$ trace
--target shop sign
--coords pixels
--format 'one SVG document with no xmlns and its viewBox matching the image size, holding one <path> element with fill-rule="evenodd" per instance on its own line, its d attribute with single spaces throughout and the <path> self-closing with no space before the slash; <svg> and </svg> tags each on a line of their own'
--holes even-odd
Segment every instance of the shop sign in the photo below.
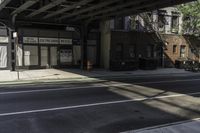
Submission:
<svg viewBox="0 0 200 133">
<path fill-rule="evenodd" d="M 75 31 L 75 28 L 73 27 L 66 27 L 66 31 Z"/>
<path fill-rule="evenodd" d="M 45 38 L 31 37 L 23 37 L 23 43 L 30 44 L 39 44 L 37 43 L 42 44 L 57 44 L 68 45 L 72 45 L 73 44 L 73 40 L 71 39 L 59 38 L 61 39 L 55 38 Z"/>
<path fill-rule="evenodd" d="M 61 63 L 71 63 L 72 61 L 72 50 L 68 49 L 64 49 L 60 50 L 60 59 Z"/>
<path fill-rule="evenodd" d="M 60 40 L 60 44 L 72 45 L 72 39 L 65 39 L 61 38 Z"/>
<path fill-rule="evenodd" d="M 23 43 L 30 44 L 38 44 L 38 38 L 36 37 L 23 37 Z"/>
<path fill-rule="evenodd" d="M 42 44 L 59 44 L 59 39 L 55 38 L 39 38 L 39 43 Z"/>
<path fill-rule="evenodd" d="M 9 41 L 8 37 L 0 37 L 0 43 L 8 43 Z"/>
</svg>

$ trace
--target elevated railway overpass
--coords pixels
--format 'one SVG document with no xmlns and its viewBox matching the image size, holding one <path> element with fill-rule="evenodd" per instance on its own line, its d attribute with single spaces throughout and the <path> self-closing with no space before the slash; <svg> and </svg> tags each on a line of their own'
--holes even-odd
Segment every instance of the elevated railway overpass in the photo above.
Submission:
<svg viewBox="0 0 200 133">
<path fill-rule="evenodd" d="M 12 32 L 16 32 L 19 27 L 26 27 L 39 28 L 44 27 L 56 29 L 60 27 L 74 27 L 81 33 L 80 37 L 81 51 L 81 55 L 82 69 L 85 63 L 84 62 L 87 58 L 86 52 L 87 50 L 86 44 L 87 42 L 89 28 L 98 27 L 100 22 L 103 20 L 108 20 L 113 18 L 125 16 L 153 10 L 193 1 L 194 0 L 0 0 L 0 23 L 2 27 L 6 27 L 8 30 L 9 41 L 4 41 L 10 44 L 10 48 L 12 53 L 9 56 L 11 63 L 7 63 L 13 71 L 16 63 L 15 58 L 14 48 L 15 50 L 16 41 L 10 41 L 14 38 Z M 32 42 L 30 41 L 26 43 L 36 43 L 39 41 L 35 38 L 31 38 Z M 46 41 L 46 43 L 52 41 L 58 41 L 51 39 Z M 71 41 L 65 39 L 64 42 Z M 6 36 L 5 35 L 2 31 L 2 36 Z M 42 44 L 45 44 L 44 39 Z"/>
</svg>

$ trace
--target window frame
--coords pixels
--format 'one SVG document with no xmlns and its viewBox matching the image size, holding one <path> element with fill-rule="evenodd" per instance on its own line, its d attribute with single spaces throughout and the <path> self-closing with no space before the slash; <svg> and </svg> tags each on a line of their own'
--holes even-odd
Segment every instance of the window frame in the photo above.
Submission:
<svg viewBox="0 0 200 133">
<path fill-rule="evenodd" d="M 173 45 L 172 50 L 173 54 L 177 54 L 178 50 L 177 47 L 178 49 L 177 45 Z M 175 49 L 174 50 L 174 48 L 175 48 Z"/>
</svg>

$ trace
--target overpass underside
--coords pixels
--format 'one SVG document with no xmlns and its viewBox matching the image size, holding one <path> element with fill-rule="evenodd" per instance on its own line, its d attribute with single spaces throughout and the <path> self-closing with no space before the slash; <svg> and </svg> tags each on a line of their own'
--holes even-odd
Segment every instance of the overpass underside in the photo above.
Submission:
<svg viewBox="0 0 200 133">
<path fill-rule="evenodd" d="M 101 19 L 109 19 L 114 17 L 125 16 L 138 13 L 157 9 L 175 5 L 192 1 L 194 0 L 52 0 L 54 1 L 48 0 L 1 0 L 0 5 L 0 18 L 2 21 L 7 20 L 11 20 L 16 18 L 16 21 L 21 21 L 49 23 L 72 24 L 79 24 L 83 22 L 93 21 Z"/>
<path fill-rule="evenodd" d="M 127 16 L 130 15 L 153 10 L 157 9 L 171 6 L 188 2 L 195 1 L 193 0 L 0 0 L 0 25 L 7 28 L 8 32 L 9 40 L 13 40 L 12 32 L 16 31 L 20 27 L 28 26 L 31 27 L 36 27 L 40 25 L 56 29 L 56 26 L 72 26 L 76 27 L 81 34 L 80 41 L 82 47 L 81 48 L 82 55 L 81 56 L 82 67 L 83 69 L 85 60 L 87 60 L 87 53 L 86 55 L 87 48 L 86 46 L 88 34 L 88 27 L 98 27 L 100 20 L 108 20 L 117 17 Z M 10 65 L 13 71 L 16 63 L 15 60 L 15 55 L 14 51 L 16 45 L 13 41 L 9 41 L 11 51 L 13 52 L 9 55 L 11 61 Z"/>
</svg>

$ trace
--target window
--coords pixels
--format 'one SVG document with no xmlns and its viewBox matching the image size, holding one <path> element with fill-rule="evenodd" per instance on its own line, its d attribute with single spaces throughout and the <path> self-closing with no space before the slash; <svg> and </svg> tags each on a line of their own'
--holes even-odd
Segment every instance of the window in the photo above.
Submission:
<svg viewBox="0 0 200 133">
<path fill-rule="evenodd" d="M 158 25 L 159 31 L 164 32 L 165 30 L 165 26 L 166 20 L 165 19 L 165 15 L 160 14 L 158 17 Z"/>
<path fill-rule="evenodd" d="M 166 18 L 166 11 L 164 10 L 159 10 L 158 13 L 158 28 L 160 32 L 165 32 L 165 25 L 167 25 L 168 24 Z"/>
<path fill-rule="evenodd" d="M 114 28 L 117 30 L 124 30 L 125 24 L 125 18 L 123 17 L 119 17 L 121 18 L 116 18 L 114 21 Z"/>
<path fill-rule="evenodd" d="M 24 62 L 25 66 L 38 65 L 38 47 L 36 46 L 24 46 Z"/>
<path fill-rule="evenodd" d="M 6 68 L 7 66 L 7 46 L 0 46 L 0 68 Z"/>
<path fill-rule="evenodd" d="M 179 27 L 179 16 L 175 15 L 174 16 L 173 14 L 172 18 L 171 22 L 172 20 L 171 25 L 171 29 L 173 33 L 178 33 Z"/>
<path fill-rule="evenodd" d="M 176 54 L 177 52 L 177 45 L 173 45 L 173 54 Z"/>
<path fill-rule="evenodd" d="M 181 58 L 185 58 L 186 54 L 185 56 L 186 52 L 186 46 L 182 45 L 181 44 L 180 51 L 180 56 Z"/>
</svg>

